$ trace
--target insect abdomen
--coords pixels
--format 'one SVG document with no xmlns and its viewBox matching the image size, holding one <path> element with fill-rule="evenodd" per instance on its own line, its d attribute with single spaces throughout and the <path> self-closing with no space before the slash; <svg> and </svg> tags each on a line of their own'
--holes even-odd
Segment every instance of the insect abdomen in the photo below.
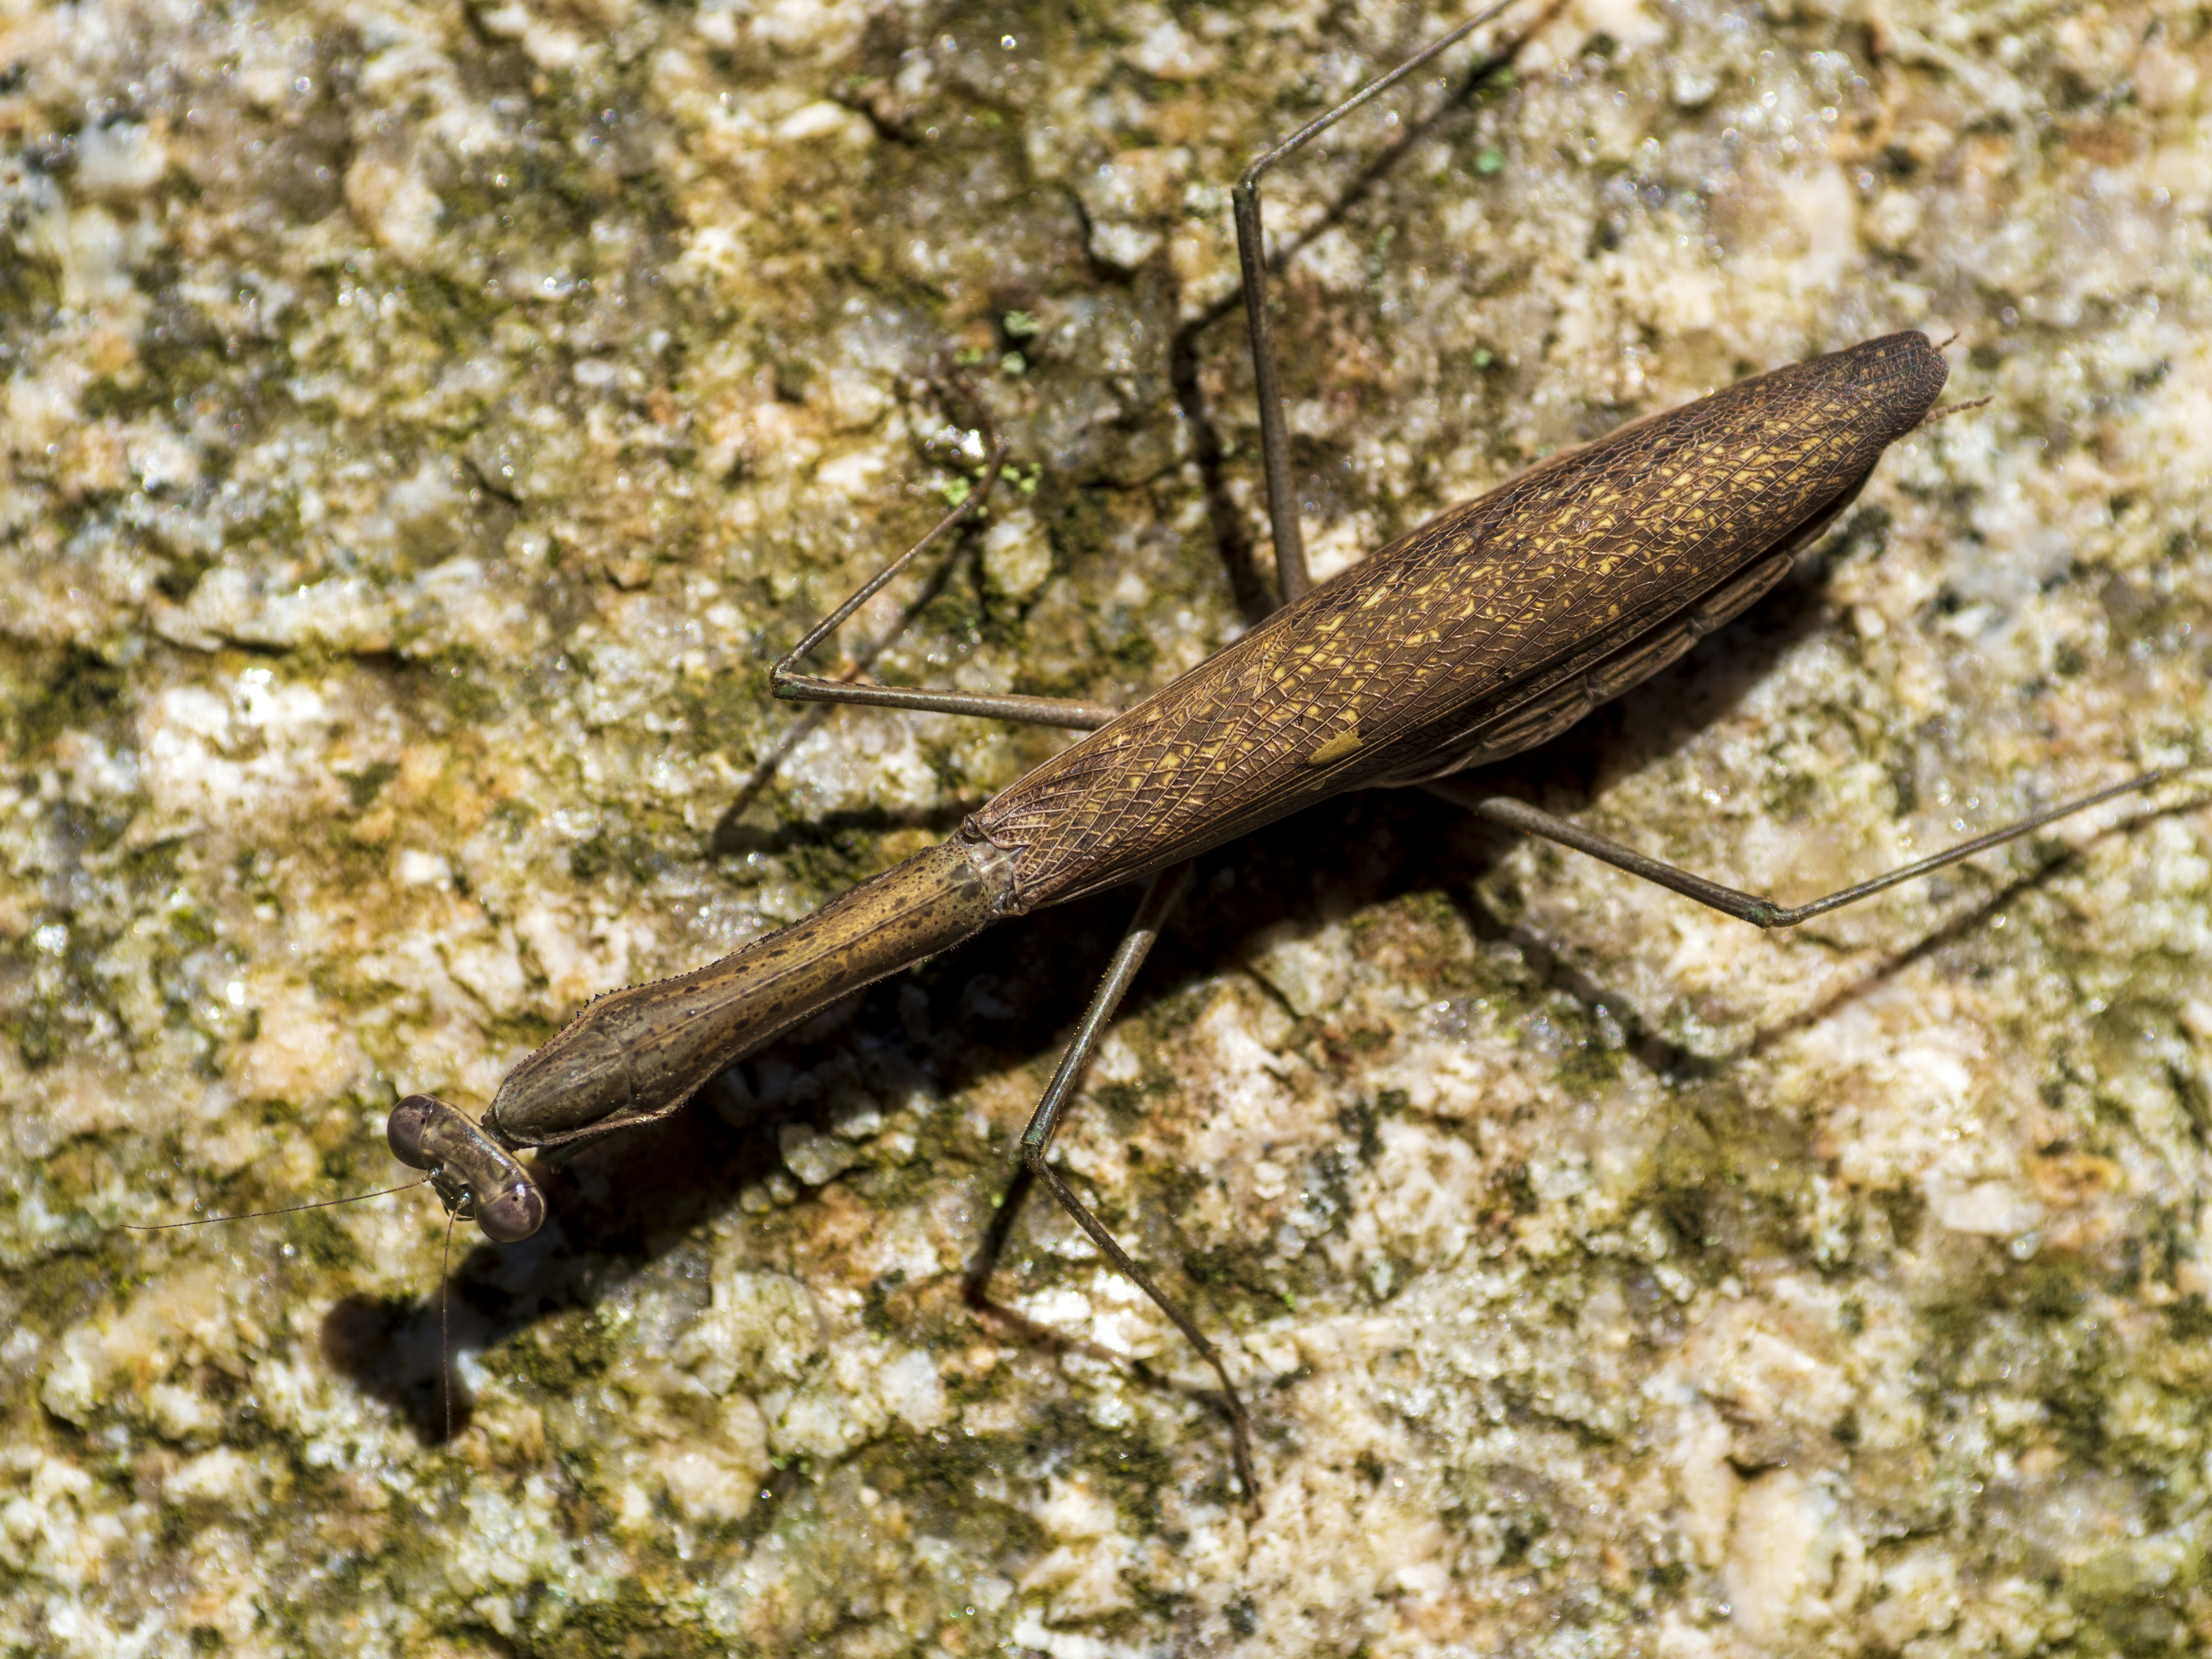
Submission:
<svg viewBox="0 0 2212 1659">
<path fill-rule="evenodd" d="M 1559 737 L 1588 714 L 1674 663 L 1705 636 L 1744 613 L 1787 574 L 1794 560 L 1786 552 L 1760 562 L 1683 611 L 1504 714 L 1477 724 L 1462 736 L 1447 743 L 1406 772 L 1376 781 L 1386 784 L 1417 783 L 1505 758 Z"/>
<path fill-rule="evenodd" d="M 1577 719 L 1613 665 L 1627 684 L 1661 665 L 1628 653 L 1744 573 L 1822 527 L 1855 493 L 1888 444 L 1918 423 L 1946 380 L 1944 362 L 1923 335 L 1889 336 L 1750 379 L 1542 464 L 1480 499 L 1449 511 L 1273 617 L 1241 640 L 1012 786 L 970 819 L 970 830 L 1013 854 L 1018 902 L 1026 908 L 1119 884 L 1352 787 L 1409 781 L 1474 763 L 1493 721 L 1510 723 L 1526 747 Z M 1522 707 L 1556 693 L 1560 702 L 1519 726 Z"/>
</svg>

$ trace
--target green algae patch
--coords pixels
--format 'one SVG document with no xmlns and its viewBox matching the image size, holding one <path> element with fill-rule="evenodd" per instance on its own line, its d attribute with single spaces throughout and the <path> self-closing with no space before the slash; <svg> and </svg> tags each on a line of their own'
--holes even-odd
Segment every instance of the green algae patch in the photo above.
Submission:
<svg viewBox="0 0 2212 1659">
<path fill-rule="evenodd" d="M 1009 1177 L 1008 1151 L 1128 909 L 1126 894 L 1009 924 L 779 1043 L 668 1124 L 578 1156 L 543 1236 L 495 1252 L 415 1192 L 240 1228 L 128 1235 L 112 1227 L 387 1185 L 383 1111 L 417 1088 L 480 1109 L 507 1066 L 599 994 L 716 957 L 941 836 L 1066 734 L 864 709 L 811 725 L 768 695 L 767 662 L 978 477 L 977 397 L 1012 453 L 986 519 L 816 660 L 881 639 L 883 680 L 1135 702 L 1256 621 L 1270 566 L 1225 195 L 1243 165 L 1402 47 L 1347 15 L 1110 4 L 1073 12 L 706 6 L 694 9 L 269 15 L 251 29 L 32 9 L 0 94 L 0 341 L 9 361 L 0 518 L 0 1405 L 10 1426 L 0 1644 L 13 1650 L 585 1654 L 1504 1650 L 2154 1653 L 2212 1643 L 2203 1562 L 2208 845 L 2201 805 L 2164 799 L 1782 935 L 1760 935 L 1407 791 L 1329 805 L 1211 855 L 1073 1105 L 1064 1165 L 1224 1346 L 1255 1410 L 1261 1503 L 1233 1492 L 1210 1375 L 1067 1224 L 1033 1207 L 977 1310 L 960 1279 Z M 2195 757 L 2207 717 L 2207 39 L 2188 16 L 1972 8 L 1843 27 L 1822 8 L 1692 4 L 1560 16 L 1433 128 L 1464 59 L 1345 123 L 1269 182 L 1296 482 L 1317 566 L 1338 569 L 1532 460 L 1745 374 L 1897 327 L 1949 335 L 1957 414 L 1899 445 L 1796 580 L 1645 688 L 1492 781 L 1728 883 L 1795 899 L 2146 766 Z M 447 1441 L 436 1401 L 447 1365 L 466 1403 Z"/>
</svg>

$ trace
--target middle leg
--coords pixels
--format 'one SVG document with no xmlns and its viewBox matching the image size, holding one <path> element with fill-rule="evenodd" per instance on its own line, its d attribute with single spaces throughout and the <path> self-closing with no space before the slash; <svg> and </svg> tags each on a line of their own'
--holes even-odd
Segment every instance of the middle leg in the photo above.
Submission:
<svg viewBox="0 0 2212 1659">
<path fill-rule="evenodd" d="M 977 517 L 1006 465 L 1008 453 L 978 402 L 978 416 L 988 457 L 983 476 L 921 538 L 886 564 L 836 607 L 771 667 L 771 691 L 780 699 L 817 704 L 854 704 L 970 715 L 1073 729 L 1094 729 L 1110 721 L 1120 711 L 1110 705 L 1076 700 L 885 686 L 854 678 L 834 679 L 801 672 L 798 665 L 926 550 Z"/>
<path fill-rule="evenodd" d="M 1189 884 L 1193 866 L 1186 861 L 1152 878 L 1127 930 L 1021 1138 L 1021 1170 L 1009 1186 L 965 1280 L 968 1300 L 979 1308 L 986 1304 L 988 1285 L 1023 1202 L 1040 1181 L 1110 1262 L 1162 1310 L 1206 1362 L 1219 1382 L 1231 1424 L 1234 1466 L 1247 1500 L 1256 1498 L 1257 1485 L 1251 1461 L 1248 1412 L 1220 1352 L 1192 1318 L 1129 1254 L 1048 1161 L 1050 1146 L 1071 1097 L 1124 995 L 1158 938 L 1160 929 Z"/>
</svg>

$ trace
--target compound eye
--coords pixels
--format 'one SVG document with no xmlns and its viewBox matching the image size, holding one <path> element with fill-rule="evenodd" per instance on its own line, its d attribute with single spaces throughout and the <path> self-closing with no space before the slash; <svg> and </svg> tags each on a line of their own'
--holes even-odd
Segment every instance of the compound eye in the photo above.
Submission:
<svg viewBox="0 0 2212 1659">
<path fill-rule="evenodd" d="M 434 1097 L 418 1094 L 404 1097 L 394 1108 L 387 1119 L 387 1143 L 393 1156 L 404 1165 L 419 1170 L 430 1170 L 435 1159 L 425 1146 L 426 1137 L 441 1115 L 453 1115 L 453 1108 Z"/>
<path fill-rule="evenodd" d="M 506 1188 L 487 1200 L 478 1200 L 475 1218 L 482 1231 L 495 1243 L 518 1242 L 534 1234 L 544 1223 L 546 1209 L 544 1195 L 535 1185 L 525 1179 Z"/>
</svg>

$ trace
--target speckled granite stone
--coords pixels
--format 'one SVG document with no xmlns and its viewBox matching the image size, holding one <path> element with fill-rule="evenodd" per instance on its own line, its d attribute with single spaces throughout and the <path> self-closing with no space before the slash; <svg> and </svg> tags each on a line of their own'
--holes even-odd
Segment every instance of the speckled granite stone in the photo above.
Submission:
<svg viewBox="0 0 2212 1659">
<path fill-rule="evenodd" d="M 455 1237 L 423 1192 L 215 1230 L 115 1230 L 387 1185 L 383 1112 L 418 1087 L 480 1107 L 502 1072 L 592 993 L 714 957 L 939 836 L 1061 738 L 948 718 L 849 712 L 807 730 L 750 804 L 739 789 L 794 727 L 764 664 L 963 485 L 975 449 L 944 378 L 959 364 L 1012 442 L 1017 476 L 878 668 L 886 678 L 1127 700 L 1236 636 L 1268 570 L 1242 336 L 1224 188 L 1248 156 L 1447 21 L 1406 5 L 996 7 L 798 1 L 11 4 L 0 10 L 0 1650 L 56 1655 L 1378 1655 L 2154 1654 L 2212 1644 L 2205 1195 L 2212 1160 L 2212 823 L 2185 789 L 1774 939 L 1413 795 L 1353 797 L 1212 857 L 1082 1092 L 1064 1159 L 1250 1379 L 1265 1494 L 1237 1503 L 1205 1373 L 1167 1325 L 1056 1216 L 1027 1218 L 980 1321 L 958 1290 L 1020 1124 L 1129 906 L 1120 895 L 1016 923 L 819 1019 L 666 1127 L 578 1159 L 539 1237 L 500 1251 Z M 1329 204 L 1462 75 L 1466 55 L 1285 170 L 1271 222 L 1312 239 L 1279 290 L 1309 536 L 1326 571 L 1554 449 L 1750 371 L 1899 326 L 1955 335 L 1952 398 L 1990 401 L 1901 443 L 1802 580 L 1500 784 L 1723 878 L 1802 896 L 2143 765 L 2207 754 L 2212 562 L 2212 10 L 1881 0 L 1575 0 L 1329 224 Z M 453 1433 L 440 1407 L 441 1299 L 454 1362 Z"/>
</svg>

